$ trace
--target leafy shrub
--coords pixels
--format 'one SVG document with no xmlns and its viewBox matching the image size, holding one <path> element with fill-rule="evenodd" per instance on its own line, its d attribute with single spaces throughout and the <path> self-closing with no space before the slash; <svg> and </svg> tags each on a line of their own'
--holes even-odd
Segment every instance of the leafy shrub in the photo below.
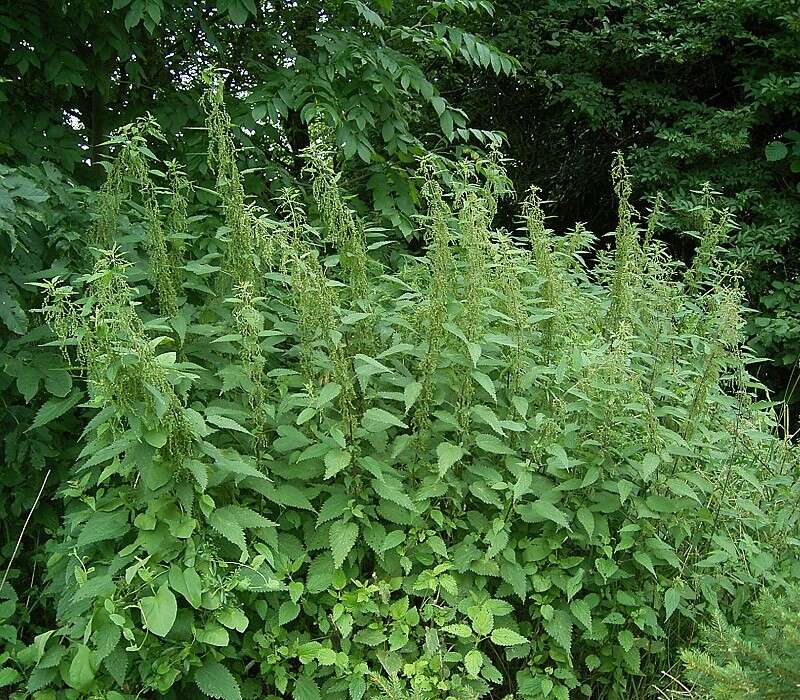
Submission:
<svg viewBox="0 0 800 700">
<path fill-rule="evenodd" d="M 695 683 L 691 690 L 695 696 L 717 700 L 738 700 L 742 699 L 763 700 L 770 698 L 791 698 L 797 695 L 800 684 L 798 669 L 800 662 L 800 595 L 795 587 L 782 597 L 766 593 L 754 608 L 753 618 L 742 631 L 727 623 L 722 613 L 717 612 L 712 625 L 703 628 L 702 647 L 684 652 L 683 659 L 687 666 L 689 679 Z"/>
<path fill-rule="evenodd" d="M 741 336 L 741 290 L 716 261 L 716 243 L 729 218 L 709 203 L 702 243 L 691 269 L 681 270 L 653 237 L 656 213 L 643 228 L 629 203 L 630 181 L 620 158 L 613 171 L 620 213 L 613 256 L 598 251 L 595 274 L 584 267 L 594 239 L 581 225 L 561 236 L 548 230 L 537 190 L 523 203 L 524 227 L 515 232 L 491 229 L 499 198 L 511 194 L 498 157 L 492 156 L 443 179 L 432 156 L 422 160 L 419 177 L 428 212 L 418 220 L 428 245 L 424 257 L 412 257 L 385 232 L 358 220 L 340 189 L 328 132 L 316 125 L 305 158 L 313 202 L 308 213 L 301 193 L 285 190 L 274 218 L 247 201 L 219 89 L 205 96 L 210 164 L 217 176 L 218 215 L 191 218 L 190 188 L 176 166 L 157 163 L 146 143 L 159 134 L 153 121 L 141 120 L 115 137 L 117 153 L 82 252 L 85 267 L 42 282 L 41 312 L 85 396 L 80 451 L 73 472 L 59 484 L 65 505 L 63 528 L 48 544 L 48 591 L 58 623 L 9 660 L 6 668 L 26 670 L 25 691 L 33 697 L 188 697 L 312 699 L 520 697 L 625 697 L 672 661 L 673 650 L 693 639 L 695 623 L 720 603 L 737 617 L 764 581 L 779 585 L 796 564 L 788 535 L 797 532 L 796 454 L 775 436 L 771 407 L 754 399 Z M 119 227 L 123 213 L 138 223 Z"/>
<path fill-rule="evenodd" d="M 17 168 L 0 167 L 0 298 L 0 429 L 2 433 L 0 444 L 0 500 L 3 504 L 0 586 L 0 652 L 13 653 L 25 647 L 30 635 L 53 626 L 51 607 L 39 582 L 47 564 L 42 544 L 60 525 L 63 512 L 61 499 L 49 497 L 55 486 L 67 478 L 80 449 L 74 440 L 83 426 L 74 409 L 84 394 L 62 361 L 58 348 L 43 346 L 49 335 L 30 310 L 37 305 L 36 289 L 26 284 L 45 270 L 64 268 L 81 230 L 88 225 L 92 194 L 69 181 L 51 164 L 46 162 L 40 165 Z M 0 688 L 5 688 L 20 677 L 19 670 L 6 666 L 0 670 Z"/>
</svg>

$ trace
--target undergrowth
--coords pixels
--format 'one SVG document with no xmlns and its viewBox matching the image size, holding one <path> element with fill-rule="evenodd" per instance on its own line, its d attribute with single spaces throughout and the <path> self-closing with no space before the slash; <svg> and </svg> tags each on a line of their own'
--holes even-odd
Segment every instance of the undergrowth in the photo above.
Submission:
<svg viewBox="0 0 800 700">
<path fill-rule="evenodd" d="M 732 622 L 746 614 L 765 583 L 778 590 L 797 572 L 797 453 L 776 437 L 771 405 L 757 400 L 742 339 L 741 292 L 737 277 L 717 263 L 716 249 L 731 222 L 707 201 L 703 237 L 694 265 L 682 270 L 657 239 L 659 211 L 643 217 L 629 203 L 630 181 L 620 157 L 613 171 L 620 213 L 613 252 L 595 248 L 594 237 L 581 224 L 561 235 L 548 229 L 541 194 L 533 189 L 522 204 L 521 227 L 511 232 L 491 227 L 499 198 L 513 196 L 497 153 L 465 165 L 445 178 L 433 156 L 421 160 L 418 178 L 428 211 L 416 222 L 428 243 L 424 256 L 411 256 L 390 233 L 357 218 L 341 185 L 329 132 L 318 125 L 305 155 L 310 197 L 288 189 L 270 212 L 248 201 L 236 163 L 236 147 L 219 85 L 206 96 L 209 162 L 217 177 L 218 212 L 193 215 L 192 189 L 176 163 L 161 164 L 147 145 L 160 134 L 151 119 L 138 122 L 115 136 L 116 157 L 73 267 L 42 276 L 41 314 L 80 394 L 80 407 L 46 402 L 33 423 L 39 431 L 69 411 L 81 421 L 80 455 L 59 488 L 66 515 L 47 545 L 46 597 L 56 609 L 54 627 L 5 655 L 8 685 L 21 684 L 12 697 L 95 698 L 195 697 L 320 699 L 621 698 L 647 694 L 712 611 L 722 607 Z M 25 582 L 11 580 L 4 591 L 12 607 Z"/>
</svg>

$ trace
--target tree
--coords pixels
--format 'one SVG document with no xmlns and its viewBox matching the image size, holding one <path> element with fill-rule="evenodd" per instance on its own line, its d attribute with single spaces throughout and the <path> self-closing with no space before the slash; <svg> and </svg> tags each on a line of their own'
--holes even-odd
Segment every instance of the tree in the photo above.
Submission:
<svg viewBox="0 0 800 700">
<path fill-rule="evenodd" d="M 113 130 L 150 110 L 164 127 L 169 148 L 185 157 L 191 177 L 202 178 L 207 173 L 202 135 L 192 128 L 202 120 L 198 100 L 201 74 L 213 66 L 223 70 L 232 116 L 247 151 L 247 167 L 259 170 L 250 174 L 248 185 L 252 193 L 276 192 L 299 175 L 301 150 L 308 145 L 308 123 L 321 117 L 333 128 L 344 159 L 352 162 L 356 193 L 367 193 L 390 222 L 408 233 L 419 196 L 409 174 L 423 149 L 485 144 L 497 135 L 468 128 L 466 114 L 447 100 L 422 66 L 463 62 L 499 75 L 512 75 L 517 62 L 478 37 L 456 26 L 467 14 L 492 14 L 492 5 L 485 0 L 450 0 L 425 4 L 380 0 L 371 7 L 360 0 L 261 3 L 254 0 L 220 0 L 216 2 L 165 3 L 160 0 L 117 0 L 112 4 L 86 0 L 70 5 L 52 1 L 31 5 L 9 3 L 0 13 L 0 59 L 9 77 L 0 86 L 7 116 L 0 130 L 0 145 L 5 160 L 11 163 L 49 159 L 88 182 L 99 182 L 103 172 L 94 166 L 104 154 L 103 144 Z"/>
</svg>

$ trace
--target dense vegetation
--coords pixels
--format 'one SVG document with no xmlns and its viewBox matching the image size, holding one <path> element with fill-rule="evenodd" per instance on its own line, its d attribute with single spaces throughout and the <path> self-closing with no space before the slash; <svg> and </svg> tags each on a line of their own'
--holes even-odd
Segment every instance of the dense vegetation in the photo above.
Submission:
<svg viewBox="0 0 800 700">
<path fill-rule="evenodd" d="M 594 231 L 608 230 L 611 190 L 602 186 L 615 149 L 625 150 L 639 197 L 649 198 L 661 192 L 673 208 L 662 224 L 672 252 L 687 261 L 695 243 L 680 232 L 695 228 L 694 215 L 706 181 L 719 192 L 717 201 L 734 212 L 738 225 L 731 233 L 726 255 L 742 267 L 750 304 L 759 312 L 749 318 L 748 334 L 757 351 L 775 362 L 759 369 L 777 395 L 797 399 L 795 369 L 800 357 L 800 259 L 796 254 L 800 221 L 799 61 L 800 10 L 792 0 L 599 0 L 591 2 L 553 0 L 534 3 L 499 0 L 492 20 L 476 18 L 474 22 L 496 45 L 519 58 L 523 68 L 515 77 L 497 79 L 463 70 L 446 70 L 442 77 L 451 93 L 479 125 L 504 131 L 515 163 L 510 173 L 521 188 L 533 184 L 547 188 L 561 223 L 585 220 Z"/>
<path fill-rule="evenodd" d="M 10 78 L 0 80 L 0 376 L 2 429 L 0 588 L 0 692 L 16 699 L 131 698 L 451 699 L 690 697 L 695 699 L 790 698 L 796 685 L 800 462 L 786 408 L 767 399 L 791 394 L 791 366 L 797 357 L 796 275 L 790 253 L 797 207 L 791 73 L 796 22 L 783 3 L 541 3 L 537 9 L 475 0 L 295 3 L 118 1 L 111 7 L 91 1 L 8 6 L 0 10 L 0 58 Z M 769 76 L 783 86 L 783 98 L 755 91 Z"/>
</svg>

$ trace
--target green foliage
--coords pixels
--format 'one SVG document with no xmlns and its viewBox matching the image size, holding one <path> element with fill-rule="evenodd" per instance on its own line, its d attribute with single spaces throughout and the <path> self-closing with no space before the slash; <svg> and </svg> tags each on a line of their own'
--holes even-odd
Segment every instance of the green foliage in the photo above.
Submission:
<svg viewBox="0 0 800 700">
<path fill-rule="evenodd" d="M 84 397 L 58 348 L 46 345 L 50 338 L 34 310 L 38 304 L 38 294 L 31 282 L 66 271 L 66 264 L 76 250 L 80 234 L 89 228 L 89 210 L 94 202 L 91 194 L 70 182 L 51 163 L 14 169 L 0 166 L 0 294 L 0 424 L 2 428 L 0 490 L 3 507 L 0 582 L 0 687 L 9 688 L 22 678 L 20 671 L 8 664 L 9 655 L 23 649 L 35 634 L 52 625 L 52 609 L 43 592 L 42 573 L 46 566 L 45 540 L 60 527 L 61 503 L 54 495 L 55 486 L 65 481 L 79 451 L 75 438 L 83 427 L 78 407 Z"/>
<path fill-rule="evenodd" d="M 796 573 L 797 452 L 776 437 L 771 406 L 755 400 L 742 339 L 739 283 L 717 259 L 715 225 L 706 230 L 697 263 L 682 272 L 628 202 L 631 187 L 621 158 L 614 172 L 620 215 L 615 254 L 594 250 L 583 226 L 560 236 L 545 228 L 544 204 L 534 191 L 525 208 L 525 226 L 513 233 L 491 227 L 499 199 L 510 193 L 499 156 L 465 163 L 454 176 L 430 156 L 419 165 L 427 212 L 417 220 L 428 250 L 416 258 L 353 211 L 336 175 L 329 128 L 316 129 L 304 155 L 313 197 L 310 219 L 297 192 L 284 191 L 275 216 L 247 203 L 218 83 L 212 81 L 205 100 L 219 211 L 195 217 L 178 165 L 162 166 L 149 147 L 159 133 L 153 122 L 139 122 L 113 137 L 116 158 L 98 198 L 94 227 L 86 226 L 60 266 L 35 275 L 44 322 L 12 348 L 68 373 L 70 385 L 27 421 L 52 447 L 71 442 L 44 432 L 72 425 L 74 467 L 57 478 L 64 517 L 47 538 L 44 601 L 55 617 L 13 632 L 3 667 L 18 697 L 194 697 L 198 690 L 211 698 L 473 698 L 485 696 L 622 698 L 673 661 L 673 650 L 693 641 L 695 625 L 720 605 L 739 619 L 764 583 L 777 586 Z M 727 220 L 709 198 L 703 214 L 710 223 Z M 101 224 L 107 248 L 87 247 Z M 23 580 L 6 590 L 10 615 Z M 174 305 L 164 305 L 165 274 L 172 284 Z M 593 274 L 583 264 L 589 253 L 598 259 Z"/>
<path fill-rule="evenodd" d="M 797 33 L 800 20 L 796 3 L 785 0 L 700 1 L 554 0 L 534 4 L 512 0 L 497 3 L 492 21 L 477 18 L 469 25 L 518 58 L 522 66 L 517 79 L 497 81 L 457 68 L 445 76 L 456 98 L 476 123 L 505 132 L 515 158 L 514 179 L 521 187 L 533 183 L 545 186 L 555 201 L 555 212 L 563 220 L 585 219 L 597 232 L 611 229 L 609 190 L 602 185 L 612 151 L 623 149 L 630 165 L 638 196 L 650 197 L 661 191 L 670 206 L 659 224 L 676 256 L 689 261 L 694 245 L 691 233 L 699 231 L 704 183 L 711 182 L 719 192 L 716 200 L 734 213 L 738 225 L 730 230 L 725 255 L 741 267 L 751 305 L 759 311 L 749 319 L 748 333 L 757 352 L 774 361 L 779 367 L 766 373 L 777 396 L 785 393 L 791 368 L 800 358 L 800 282 L 796 251 L 800 208 L 797 150 L 798 83 L 796 68 L 800 55 Z"/>
<path fill-rule="evenodd" d="M 712 624 L 703 628 L 702 642 L 699 648 L 685 651 L 683 657 L 693 696 L 718 700 L 765 700 L 769 698 L 791 698 L 797 694 L 798 680 L 798 664 L 800 660 L 800 597 L 795 587 L 784 595 L 764 594 L 754 607 L 752 618 L 740 629 L 730 626 L 721 612 L 717 611 Z"/>
<path fill-rule="evenodd" d="M 485 0 L 460 0 L 430 4 L 404 1 L 308 0 L 286 3 L 245 0 L 170 3 L 159 0 L 90 1 L 72 5 L 50 0 L 32 5 L 6 4 L 0 11 L 0 59 L 6 79 L 0 81 L 4 119 L 0 129 L 0 158 L 16 163 L 48 159 L 87 182 L 97 182 L 102 175 L 98 165 L 109 149 L 108 135 L 150 110 L 162 126 L 172 153 L 178 156 L 193 179 L 207 186 L 204 136 L 195 128 L 203 117 L 195 77 L 213 67 L 223 70 L 230 117 L 247 149 L 238 154 L 249 192 L 274 196 L 300 176 L 303 149 L 310 144 L 309 125 L 319 120 L 333 130 L 362 207 L 378 210 L 394 227 L 411 236 L 419 196 L 412 176 L 415 159 L 428 148 L 477 147 L 499 138 L 497 134 L 470 127 L 466 115 L 438 89 L 436 70 L 426 71 L 425 66 L 467 65 L 494 75 L 512 75 L 518 62 L 461 26 L 468 16 L 491 15 L 493 6 Z M 199 198 L 210 197 L 206 190 L 198 190 Z M 156 152 L 168 152 L 159 143 Z"/>
</svg>

